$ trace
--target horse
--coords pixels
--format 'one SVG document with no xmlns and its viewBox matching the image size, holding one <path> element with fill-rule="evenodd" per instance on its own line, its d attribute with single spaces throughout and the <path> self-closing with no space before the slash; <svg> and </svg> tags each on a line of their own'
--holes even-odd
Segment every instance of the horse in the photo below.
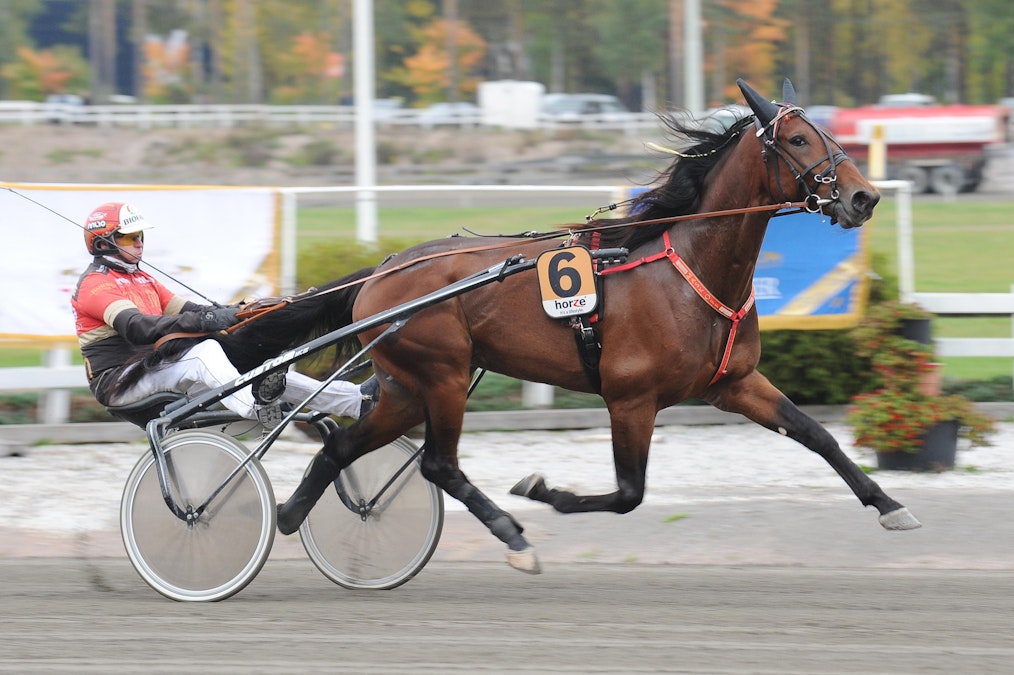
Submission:
<svg viewBox="0 0 1014 675">
<path fill-rule="evenodd" d="M 868 222 L 880 196 L 827 131 L 809 120 L 786 79 L 781 103 L 767 100 L 741 79 L 737 82 L 752 112 L 719 132 L 672 117 L 662 117 L 669 132 L 689 144 L 661 174 L 657 185 L 634 199 L 626 216 L 558 227 L 557 233 L 570 234 L 572 245 L 627 248 L 627 261 L 605 266 L 596 273 L 601 299 L 593 319 L 576 323 L 545 313 L 536 273 L 524 272 L 419 310 L 401 328 L 373 346 L 370 355 L 380 386 L 379 402 L 370 413 L 328 437 L 290 498 L 278 506 L 278 530 L 293 533 L 340 471 L 358 458 L 424 423 L 423 475 L 459 501 L 506 546 L 507 563 L 523 572 L 540 573 L 540 563 L 519 522 L 471 483 L 459 465 L 457 453 L 470 381 L 477 368 L 602 396 L 610 418 L 616 489 L 606 494 L 583 494 L 552 487 L 538 474 L 521 479 L 510 492 L 550 505 L 561 513 L 601 511 L 627 513 L 643 502 L 649 445 L 658 411 L 689 399 L 699 399 L 721 410 L 739 413 L 768 430 L 793 439 L 825 459 L 864 505 L 876 507 L 883 528 L 908 531 L 922 524 L 844 454 L 831 433 L 797 407 L 757 369 L 762 346 L 751 284 L 768 221 L 781 204 L 800 204 L 846 230 Z M 373 268 L 352 274 L 353 285 L 337 284 L 335 298 L 318 300 L 305 310 L 298 304 L 244 331 L 281 332 L 291 342 L 299 313 L 311 313 L 330 328 L 369 317 L 452 284 L 513 255 L 531 259 L 562 247 L 550 237 L 516 235 L 497 239 L 493 245 L 475 237 L 451 237 L 416 245 Z M 381 325 L 350 339 L 366 344 L 384 330 Z M 593 353 L 577 345 L 590 334 Z"/>
</svg>

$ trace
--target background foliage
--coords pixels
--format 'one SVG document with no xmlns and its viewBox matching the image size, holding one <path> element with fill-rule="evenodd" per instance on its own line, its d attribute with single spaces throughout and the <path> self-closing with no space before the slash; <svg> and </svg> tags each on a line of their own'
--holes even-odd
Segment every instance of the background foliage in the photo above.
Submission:
<svg viewBox="0 0 1014 675">
<path fill-rule="evenodd" d="M 116 92 L 152 101 L 336 103 L 352 94 L 352 2 L 345 0 L 6 0 L 0 3 L 0 98 L 38 99 L 48 93 L 80 93 L 100 103 Z M 1014 17 L 1009 0 L 828 0 L 701 0 L 708 104 L 739 102 L 734 79 L 746 76 L 760 91 L 774 91 L 784 75 L 794 79 L 804 104 L 852 105 L 873 102 L 882 94 L 919 90 L 946 101 L 980 103 L 1014 95 Z M 378 97 L 400 97 L 410 104 L 469 99 L 480 79 L 535 79 L 550 91 L 595 91 L 618 94 L 634 109 L 679 106 L 682 100 L 683 0 L 374 0 Z M 169 59 L 166 46 L 185 34 L 186 50 Z"/>
</svg>

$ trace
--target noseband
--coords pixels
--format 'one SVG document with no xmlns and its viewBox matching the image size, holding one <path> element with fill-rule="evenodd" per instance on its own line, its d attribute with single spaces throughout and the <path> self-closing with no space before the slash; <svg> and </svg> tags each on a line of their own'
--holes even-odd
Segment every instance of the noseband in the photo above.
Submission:
<svg viewBox="0 0 1014 675">
<path fill-rule="evenodd" d="M 832 147 L 832 141 L 826 133 L 807 119 L 802 108 L 792 105 L 782 105 L 778 113 L 767 125 L 761 126 L 760 121 L 755 119 L 756 135 L 762 142 L 762 157 L 770 176 L 771 167 L 768 161 L 768 148 L 781 159 L 792 173 L 795 180 L 806 192 L 805 202 L 807 211 L 813 213 L 821 212 L 822 206 L 829 202 L 820 198 L 815 191 L 822 185 L 830 185 L 830 202 L 839 200 L 836 170 L 837 165 L 849 159 L 843 149 L 835 142 L 836 149 Z M 824 157 L 804 168 L 796 168 L 804 166 L 793 155 L 778 142 L 777 137 L 778 129 L 783 119 L 792 115 L 796 115 L 816 132 L 824 144 L 826 152 Z M 785 200 L 789 201 L 789 196 L 782 185 L 778 168 L 779 163 L 775 161 L 775 180 Z M 815 189 L 811 189 L 806 177 L 811 175 L 815 184 Z M 814 173 L 815 168 L 827 162 L 826 167 L 818 173 Z"/>
</svg>

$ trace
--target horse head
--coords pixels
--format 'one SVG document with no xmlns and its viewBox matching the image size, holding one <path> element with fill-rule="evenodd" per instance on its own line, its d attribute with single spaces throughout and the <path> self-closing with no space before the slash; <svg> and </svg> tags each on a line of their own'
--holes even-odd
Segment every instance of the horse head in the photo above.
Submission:
<svg viewBox="0 0 1014 675">
<path fill-rule="evenodd" d="M 847 229 L 860 226 L 869 220 L 880 197 L 878 190 L 866 180 L 838 143 L 827 131 L 811 122 L 796 102 L 796 93 L 789 79 L 784 80 L 782 103 L 768 101 L 740 78 L 737 83 L 755 116 L 754 126 L 768 170 L 768 189 L 775 200 L 806 201 L 808 211 L 829 213 L 832 221 Z"/>
</svg>

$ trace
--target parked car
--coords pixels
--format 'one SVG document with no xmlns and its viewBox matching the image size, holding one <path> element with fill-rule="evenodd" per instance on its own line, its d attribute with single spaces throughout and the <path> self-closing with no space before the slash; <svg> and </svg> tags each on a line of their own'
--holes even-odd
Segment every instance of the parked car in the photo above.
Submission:
<svg viewBox="0 0 1014 675">
<path fill-rule="evenodd" d="M 593 117 L 606 120 L 628 115 L 629 111 L 616 96 L 600 94 L 548 94 L 543 97 L 540 108 L 540 116 L 555 122 L 576 122 Z"/>
<path fill-rule="evenodd" d="M 372 106 L 372 111 L 374 120 L 381 123 L 388 122 L 397 118 L 404 109 L 402 100 L 399 98 L 386 98 L 384 99 L 374 99 Z"/>
<path fill-rule="evenodd" d="M 417 119 L 420 126 L 426 129 L 430 129 L 442 126 L 457 127 L 477 125 L 480 121 L 480 108 L 471 102 L 443 102 L 433 104 L 421 110 Z"/>
<path fill-rule="evenodd" d="M 44 104 L 44 109 L 47 121 L 52 124 L 74 124 L 80 110 L 86 103 L 83 97 L 72 94 L 51 94 L 46 97 Z"/>
</svg>

